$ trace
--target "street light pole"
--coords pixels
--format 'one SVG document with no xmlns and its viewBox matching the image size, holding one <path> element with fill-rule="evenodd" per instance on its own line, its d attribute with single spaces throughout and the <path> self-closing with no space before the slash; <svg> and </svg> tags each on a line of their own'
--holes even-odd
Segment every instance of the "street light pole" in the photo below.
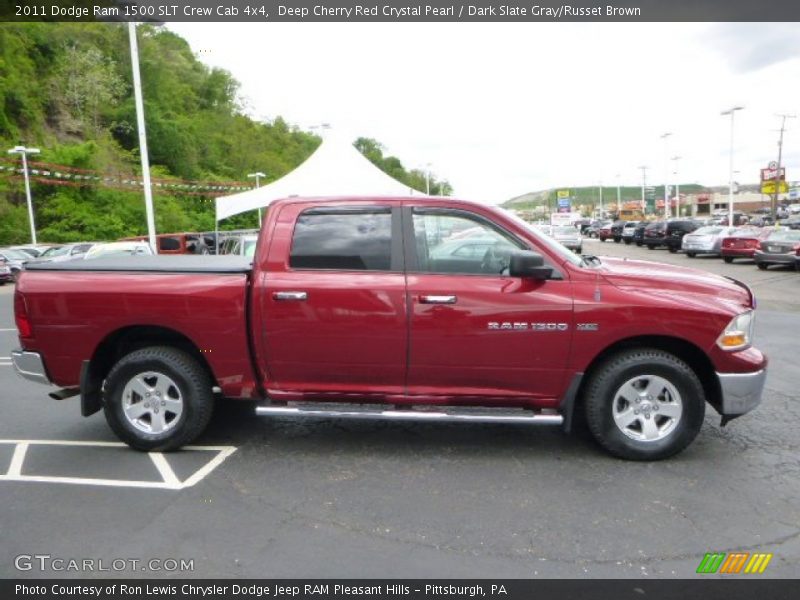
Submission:
<svg viewBox="0 0 800 600">
<path fill-rule="evenodd" d="M 664 141 L 665 172 L 664 191 L 664 203 L 665 201 L 664 215 L 665 219 L 669 219 L 671 215 L 669 196 L 669 162 L 668 158 L 669 154 L 668 149 L 668 138 L 673 134 L 670 132 L 666 132 L 660 136 Z"/>
<path fill-rule="evenodd" d="M 154 214 L 150 174 L 149 159 L 146 134 L 139 62 L 136 28 L 135 22 L 128 22 L 128 28 L 134 90 L 141 164 L 142 169 L 146 214 L 149 242 L 154 252 L 158 252 L 156 244 Z"/>
<path fill-rule="evenodd" d="M 27 154 L 39 154 L 40 150 L 36 148 L 28 148 L 24 146 L 17 146 L 8 150 L 8 154 L 18 154 L 21 156 L 23 167 L 24 182 L 26 195 L 32 245 L 37 245 L 34 215 L 32 204 L 32 200 L 29 179 L 27 160 Z"/>
<path fill-rule="evenodd" d="M 733 197 L 733 185 L 734 163 L 734 120 L 735 112 L 743 109 L 745 107 L 739 106 L 734 106 L 731 109 L 721 112 L 721 116 L 725 116 L 730 115 L 730 137 L 729 160 L 729 189 L 728 212 L 728 223 L 729 227 L 733 227 L 734 218 Z"/>
<path fill-rule="evenodd" d="M 778 149 L 777 172 L 775 182 L 775 190 L 772 201 L 772 212 L 773 218 L 777 223 L 777 209 L 780 184 L 780 177 L 782 166 L 782 155 L 783 139 L 785 130 L 786 120 L 789 118 L 796 118 L 796 115 L 786 114 L 777 115 L 782 118 L 782 121 L 778 144 Z"/>
<path fill-rule="evenodd" d="M 643 216 L 646 215 L 646 172 L 648 167 L 644 165 L 638 167 L 642 172 L 641 200 L 642 214 Z"/>
<path fill-rule="evenodd" d="M 678 162 L 682 157 L 678 156 L 674 156 L 671 160 L 675 163 L 673 174 L 675 177 L 675 185 L 676 191 L 675 195 L 676 199 L 676 216 L 680 216 L 680 190 L 678 174 Z"/>
<path fill-rule="evenodd" d="M 250 178 L 255 178 L 256 190 L 260 187 L 260 177 L 266 177 L 265 173 L 259 171 L 257 172 L 248 174 L 247 177 Z M 259 227 L 261 227 L 262 221 L 262 210 L 260 206 L 258 209 Z"/>
<path fill-rule="evenodd" d="M 426 163 L 426 195 L 430 196 L 430 177 L 431 173 L 430 166 L 431 168 L 431 163 Z"/>
<path fill-rule="evenodd" d="M 618 211 L 621 210 L 621 194 L 620 179 L 620 175 L 619 172 L 616 176 L 617 182 L 617 207 Z"/>
</svg>

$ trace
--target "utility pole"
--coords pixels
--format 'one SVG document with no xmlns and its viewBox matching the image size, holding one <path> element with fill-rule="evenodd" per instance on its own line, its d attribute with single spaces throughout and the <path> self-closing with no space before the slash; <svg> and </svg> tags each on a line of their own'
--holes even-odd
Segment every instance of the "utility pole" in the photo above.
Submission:
<svg viewBox="0 0 800 600">
<path fill-rule="evenodd" d="M 250 178 L 255 178 L 256 190 L 260 187 L 260 177 L 266 177 L 265 173 L 259 171 L 257 172 L 248 174 L 247 177 Z M 262 209 L 260 206 L 258 209 L 259 229 L 262 224 Z"/>
<path fill-rule="evenodd" d="M 620 175 L 619 172 L 616 176 L 617 182 L 617 205 L 618 211 L 621 210 L 621 196 L 620 179 Z"/>
<path fill-rule="evenodd" d="M 21 155 L 27 204 L 28 213 L 32 244 L 37 245 L 34 215 L 32 204 L 32 200 L 30 188 L 27 159 L 27 154 L 39 154 L 40 150 L 36 148 L 29 148 L 20 145 L 8 150 L 8 154 L 17 154 Z"/>
<path fill-rule="evenodd" d="M 669 196 L 669 183 L 668 138 L 673 134 L 670 132 L 666 132 L 659 137 L 664 141 L 665 174 L 664 189 L 664 218 L 669 219 L 671 215 Z"/>
<path fill-rule="evenodd" d="M 602 182 L 601 180 L 598 184 L 599 192 L 599 198 L 600 220 L 603 220 L 603 187 Z"/>
<path fill-rule="evenodd" d="M 430 185 L 431 171 L 430 166 L 431 168 L 431 163 L 426 163 L 426 195 L 430 196 Z"/>
<path fill-rule="evenodd" d="M 648 167 L 644 165 L 638 167 L 642 172 L 641 200 L 642 214 L 646 215 L 647 206 L 646 201 L 646 172 Z"/>
<path fill-rule="evenodd" d="M 141 161 L 149 243 L 153 251 L 157 253 L 153 204 L 149 162 L 141 84 L 136 28 L 135 22 L 128 22 L 128 28 L 131 60 L 139 142 L 140 157 Z"/>
<path fill-rule="evenodd" d="M 676 199 L 676 216 L 680 216 L 680 190 L 678 174 L 678 162 L 682 157 L 678 156 L 674 156 L 671 160 L 675 163 L 673 174 L 675 177 Z"/>
<path fill-rule="evenodd" d="M 780 178 L 782 167 L 782 156 L 783 138 L 785 130 L 786 120 L 790 118 L 796 118 L 796 115 L 788 114 L 780 114 L 778 115 L 782 120 L 779 132 L 778 150 L 777 171 L 775 183 L 775 189 L 772 200 L 772 207 L 771 205 L 773 219 L 777 224 L 777 211 L 780 182 Z"/>
<path fill-rule="evenodd" d="M 730 109 L 722 112 L 721 113 L 722 116 L 730 115 L 730 138 L 729 161 L 729 189 L 728 212 L 728 223 L 729 227 L 733 227 L 734 218 L 733 197 L 733 186 L 734 164 L 733 160 L 734 146 L 734 120 L 735 112 L 743 109 L 745 107 L 735 106 Z"/>
</svg>

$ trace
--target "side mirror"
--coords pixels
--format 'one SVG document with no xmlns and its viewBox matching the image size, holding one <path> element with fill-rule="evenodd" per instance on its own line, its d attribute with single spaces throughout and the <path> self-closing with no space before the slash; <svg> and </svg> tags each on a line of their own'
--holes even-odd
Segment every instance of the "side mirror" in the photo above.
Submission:
<svg viewBox="0 0 800 600">
<path fill-rule="evenodd" d="M 544 266 L 544 260 L 542 255 L 532 251 L 520 250 L 512 253 L 510 258 L 509 273 L 510 277 L 517 277 L 541 280 L 546 280 L 551 278 L 553 270 L 552 267 Z"/>
</svg>

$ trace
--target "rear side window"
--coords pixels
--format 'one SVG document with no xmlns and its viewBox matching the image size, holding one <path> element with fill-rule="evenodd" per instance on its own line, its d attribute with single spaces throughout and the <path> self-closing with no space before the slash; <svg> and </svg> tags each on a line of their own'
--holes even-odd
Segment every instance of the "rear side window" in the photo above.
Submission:
<svg viewBox="0 0 800 600">
<path fill-rule="evenodd" d="M 340 211 L 311 209 L 299 216 L 295 227 L 290 254 L 290 267 L 301 269 L 389 271 L 391 266 L 391 213 L 389 209 L 365 210 L 344 210 Z"/>
</svg>

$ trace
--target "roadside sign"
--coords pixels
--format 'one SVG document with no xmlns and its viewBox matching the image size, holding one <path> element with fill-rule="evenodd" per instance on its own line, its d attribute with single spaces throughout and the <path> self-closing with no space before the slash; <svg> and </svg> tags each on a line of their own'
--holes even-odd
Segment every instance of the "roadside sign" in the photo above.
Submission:
<svg viewBox="0 0 800 600">
<path fill-rule="evenodd" d="M 557 207 L 559 213 L 571 213 L 571 201 L 570 194 L 569 190 L 557 190 Z"/>
<path fill-rule="evenodd" d="M 761 186 L 761 193 L 768 195 L 775 194 L 776 185 L 776 181 L 762 181 Z M 788 184 L 783 180 L 779 182 L 778 189 L 778 193 L 788 193 Z"/>
</svg>

